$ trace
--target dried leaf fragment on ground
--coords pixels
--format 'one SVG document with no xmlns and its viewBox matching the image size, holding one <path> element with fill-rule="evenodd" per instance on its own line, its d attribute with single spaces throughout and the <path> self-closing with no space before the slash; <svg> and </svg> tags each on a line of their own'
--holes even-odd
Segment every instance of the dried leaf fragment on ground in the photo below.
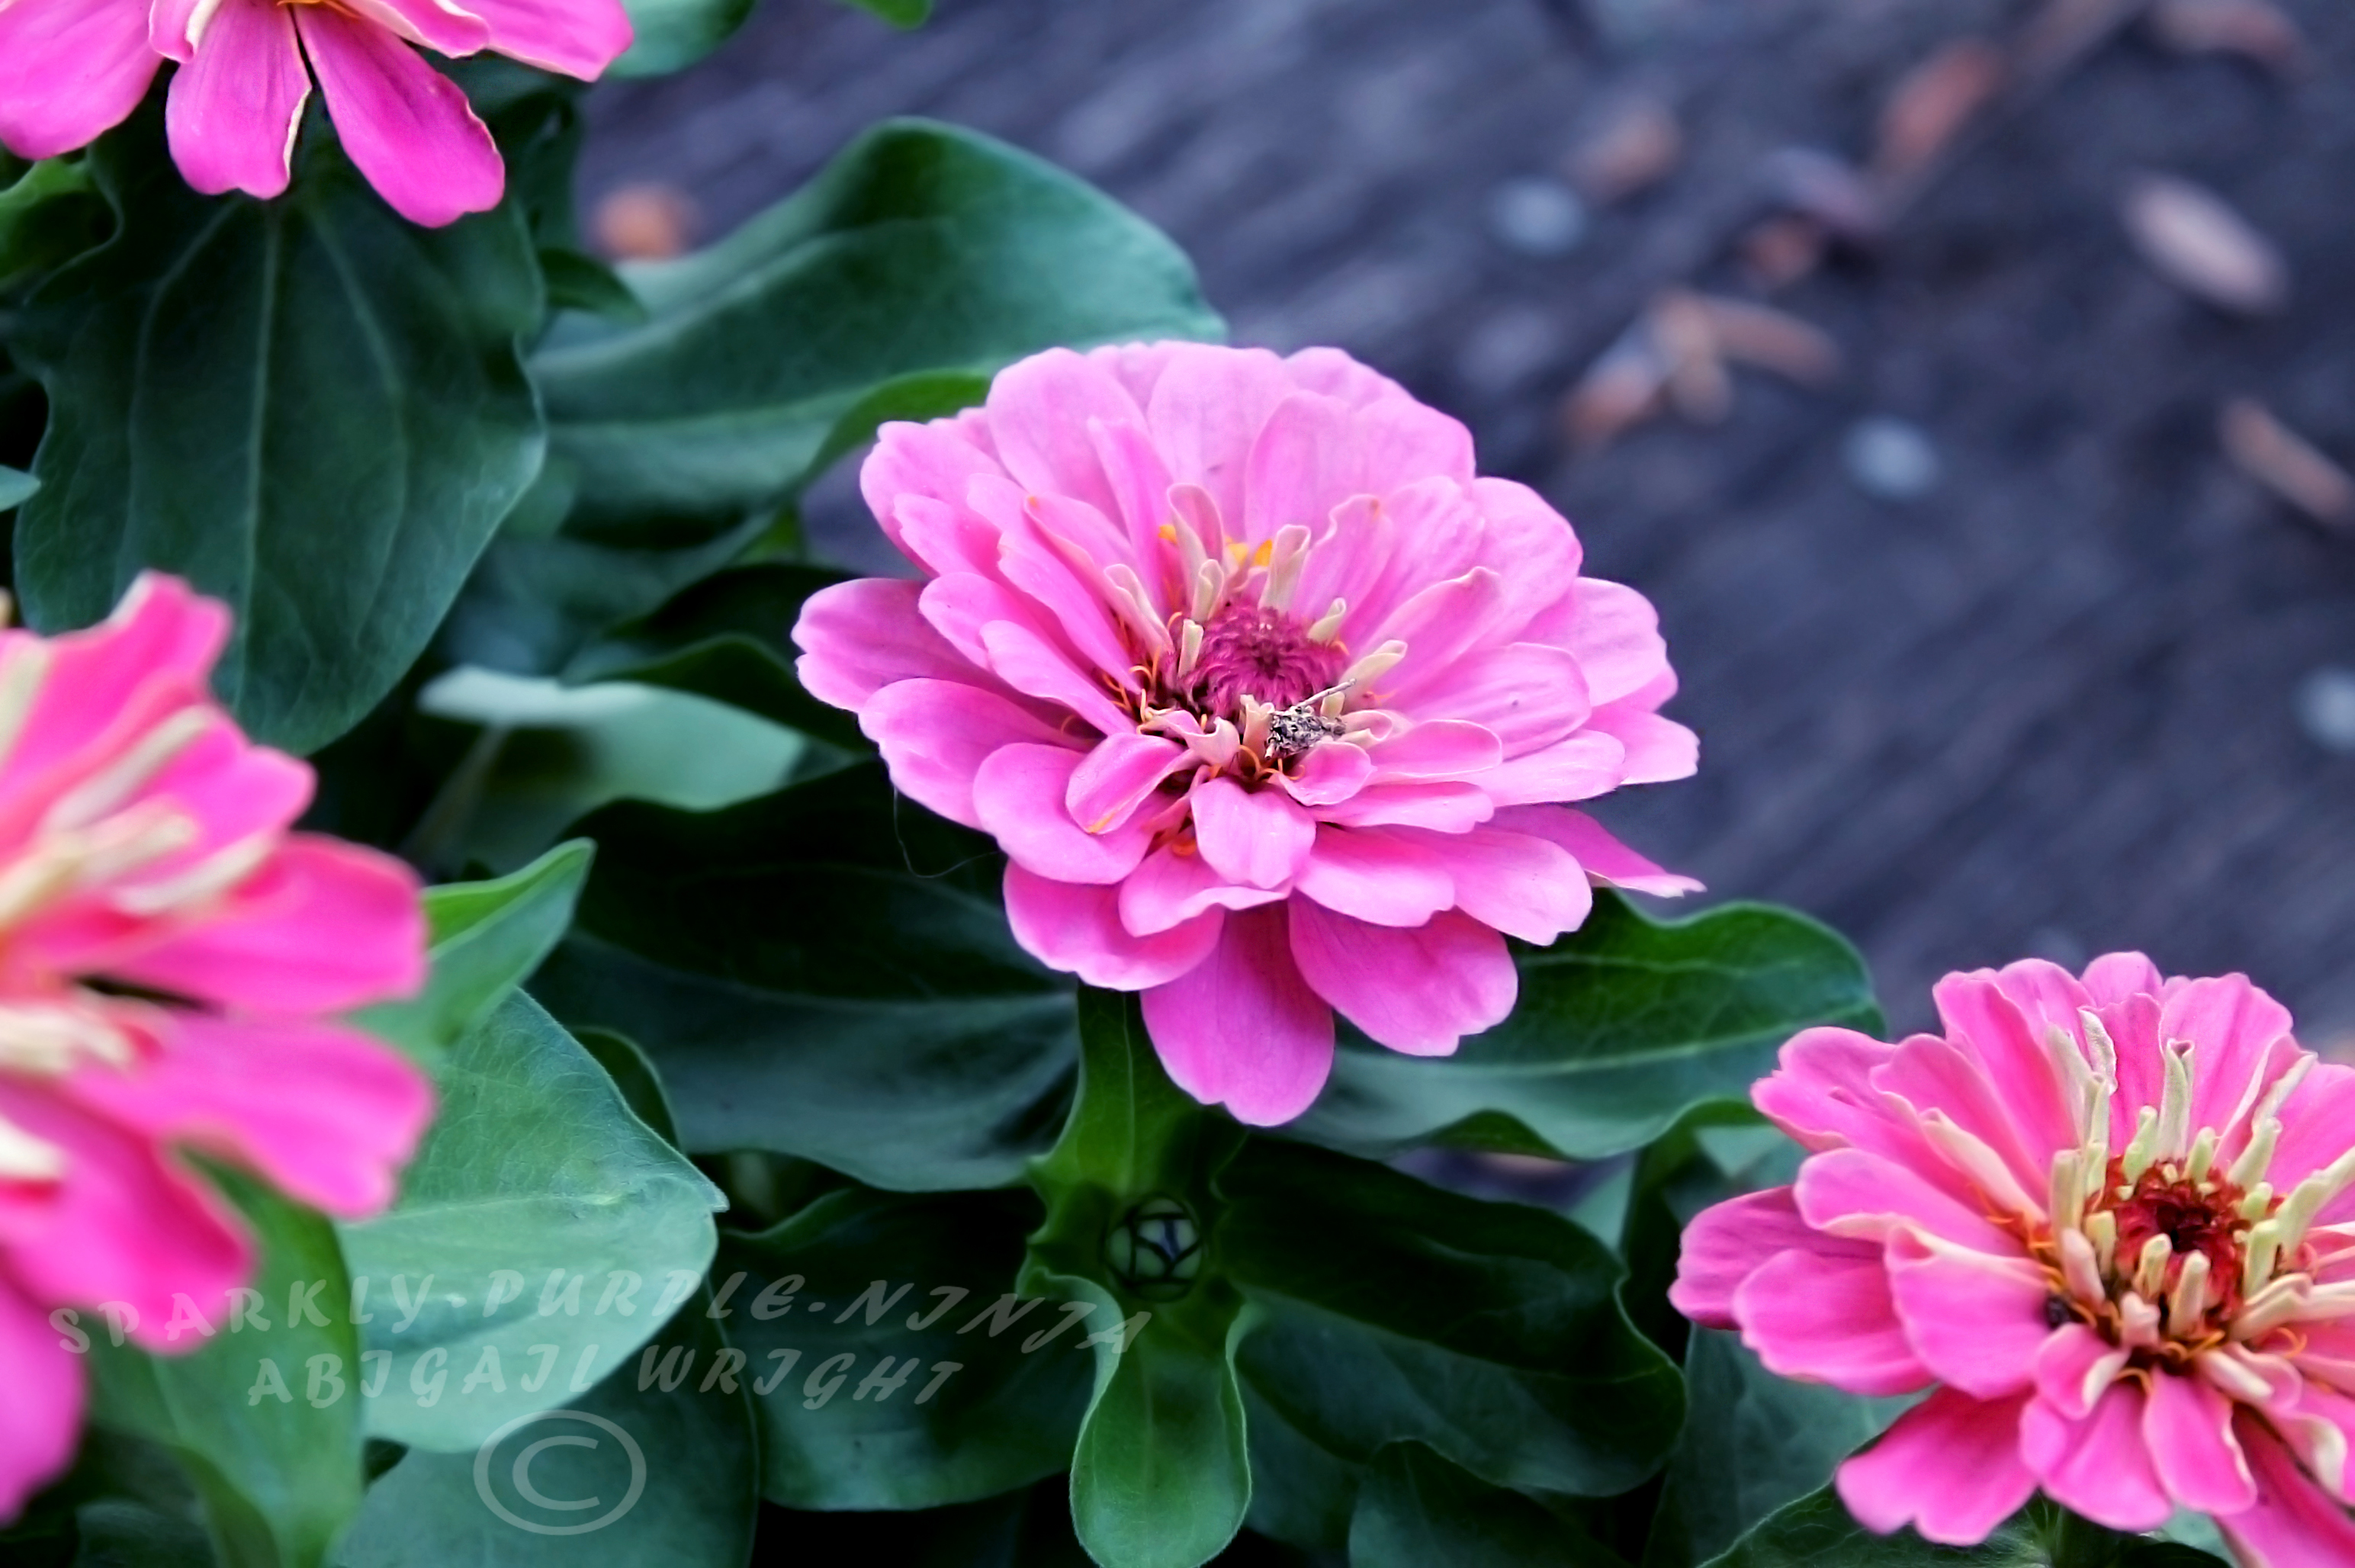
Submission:
<svg viewBox="0 0 2355 1568">
<path fill-rule="evenodd" d="M 2139 251 L 2156 270 L 2179 286 L 2219 307 L 2244 315 L 2271 314 L 2286 304 L 2290 283 L 2286 265 L 2275 246 L 2220 197 L 2199 185 L 2168 175 L 2147 174 L 2135 177 L 2121 201 L 2120 216 Z"/>
<path fill-rule="evenodd" d="M 2220 438 L 2227 454 L 2243 473 L 2317 520 L 2336 527 L 2355 526 L 2355 476 L 2287 426 L 2255 399 L 2240 396 L 2226 403 L 2220 418 Z"/>
</svg>

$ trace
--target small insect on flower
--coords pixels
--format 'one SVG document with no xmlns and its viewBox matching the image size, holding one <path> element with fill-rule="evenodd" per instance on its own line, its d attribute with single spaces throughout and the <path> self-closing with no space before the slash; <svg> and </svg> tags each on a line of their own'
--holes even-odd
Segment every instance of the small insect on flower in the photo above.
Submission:
<svg viewBox="0 0 2355 1568">
<path fill-rule="evenodd" d="M 1838 1028 L 1802 1032 L 1753 1095 L 1759 1108 L 1809 1151 L 1794 1184 L 1707 1210 L 1688 1229 L 1672 1302 L 1700 1324 L 1737 1330 L 1772 1371 L 1874 1396 L 1933 1391 L 1837 1476 L 1839 1496 L 1862 1524 L 1959 1546 L 1981 1541 L 2038 1490 L 2084 1517 L 2124 1532 L 2156 1530 L 2179 1508 L 2211 1514 L 2246 1568 L 2355 1563 L 2347 1443 L 2355 1431 L 2355 1067 L 2322 1062 L 2296 1044 L 2287 1011 L 2242 976 L 2167 980 L 2139 954 L 2099 958 L 2079 978 L 2042 961 L 1945 978 L 1934 991 L 1945 1033 L 1888 1044 Z"/>
<path fill-rule="evenodd" d="M 1468 432 L 1346 356 L 1161 344 L 1041 355 L 1003 371 L 982 409 L 925 425 L 886 424 L 861 477 L 874 516 L 927 581 L 860 580 L 812 595 L 794 631 L 805 688 L 858 715 L 900 791 L 943 815 L 992 834 L 1007 855 L 1006 905 L 1015 936 L 1042 961 L 1097 987 L 1136 992 L 1160 1060 L 1180 1088 L 1254 1125 L 1285 1122 L 1307 1108 L 1330 1072 L 1337 1010 L 1381 1046 L 1440 1055 L 1508 1015 L 1518 987 L 1506 936 L 1545 944 L 1584 922 L 1595 880 L 1670 894 L 1697 886 L 1637 857 L 1569 804 L 1694 771 L 1695 737 L 1657 711 L 1677 688 L 1651 606 L 1634 590 L 1580 575 L 1581 547 L 1569 524 L 1527 487 L 1476 474 Z"/>
</svg>

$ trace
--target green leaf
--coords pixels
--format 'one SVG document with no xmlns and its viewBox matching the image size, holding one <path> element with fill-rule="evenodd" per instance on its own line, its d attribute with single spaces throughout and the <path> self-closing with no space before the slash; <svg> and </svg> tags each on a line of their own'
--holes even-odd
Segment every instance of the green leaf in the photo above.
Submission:
<svg viewBox="0 0 2355 1568">
<path fill-rule="evenodd" d="M 1135 997 L 1089 988 L 1080 992 L 1082 1061 L 1078 1096 L 1060 1139 L 1030 1173 L 1049 1209 L 1021 1279 L 1022 1292 L 1086 1303 L 1096 1361 L 1093 1390 L 1072 1456 L 1071 1505 L 1077 1537 L 1097 1561 L 1127 1568 L 1198 1568 L 1233 1540 L 1251 1504 L 1253 1481 L 1234 1353 L 1256 1321 L 1220 1268 L 1214 1179 L 1242 1137 L 1233 1122 L 1206 1110 L 1169 1082 L 1148 1038 Z M 1156 1267 L 1149 1241 L 1176 1241 L 1178 1267 L 1166 1251 Z"/>
<path fill-rule="evenodd" d="M 1826 1486 L 1839 1461 L 1880 1434 L 1908 1401 L 1863 1399 L 1826 1386 L 1791 1381 L 1768 1372 L 1733 1335 L 1696 1328 L 1685 1354 L 1689 1418 L 1669 1465 L 1642 1568 L 1692 1568 L 1726 1552 L 1742 1533 L 1777 1509 Z"/>
<path fill-rule="evenodd" d="M 578 838 L 551 849 L 531 865 L 501 879 L 430 888 L 422 900 L 431 932 L 431 976 L 424 989 L 415 997 L 370 1008 L 355 1018 L 359 1025 L 433 1062 L 478 1026 L 534 971 L 565 932 L 593 856 L 594 845 Z"/>
<path fill-rule="evenodd" d="M 755 1148 L 809 1158 L 890 1190 L 955 1190 L 1017 1181 L 1060 1120 L 1075 1053 L 1071 988 L 1013 943 L 996 897 L 1001 864 L 986 838 L 896 801 L 879 766 L 868 763 L 724 811 L 699 814 L 634 805 L 613 805 L 575 826 L 601 845 L 574 935 L 548 961 L 534 988 L 569 1023 L 617 1029 L 646 1048 L 672 1095 L 685 1147 L 701 1153 Z"/>
<path fill-rule="evenodd" d="M 218 689 L 256 737 L 300 752 L 323 745 L 365 715 L 421 652 L 495 528 L 532 480 L 543 455 L 542 423 L 517 347 L 543 316 L 538 265 L 522 219 L 511 206 L 435 230 L 409 225 L 386 207 L 328 140 L 306 143 L 292 193 L 271 202 L 208 199 L 191 191 L 164 154 L 157 107 L 102 140 L 90 160 L 96 181 L 123 218 L 115 238 L 49 279 L 27 308 L 12 348 L 48 389 L 51 420 L 35 467 L 45 486 L 18 515 L 16 582 L 32 624 L 48 633 L 100 620 L 142 568 L 176 571 L 236 611 L 238 630 L 214 677 Z"/>
<path fill-rule="evenodd" d="M 804 691 L 795 674 L 792 630 L 809 595 L 847 579 L 829 570 L 792 563 L 760 563 L 722 571 L 684 591 L 651 616 L 614 629 L 583 649 L 564 673 L 569 681 L 626 680 L 682 689 L 735 706 L 861 753 L 872 750 L 851 714 L 819 701 Z"/>
<path fill-rule="evenodd" d="M 1831 930 L 1792 912 L 1747 903 L 1724 906 L 1682 921 L 1656 924 L 1611 894 L 1600 894 L 1585 926 L 1544 950 L 1518 948 L 1521 996 L 1512 1017 L 1446 1058 L 1413 1058 L 1353 1040 L 1342 1047 L 1325 1093 L 1286 1133 L 1378 1159 L 1431 1142 L 1447 1142 L 1593 1160 L 1644 1145 L 1666 1131 L 1690 1107 L 1715 1100 L 1746 1101 L 1750 1085 L 1772 1068 L 1778 1048 L 1801 1028 L 1828 1022 L 1871 1031 L 1881 1026 L 1862 959 Z"/>
<path fill-rule="evenodd" d="M 18 506 L 36 493 L 41 486 L 30 475 L 0 465 L 0 511 L 5 511 Z"/>
<path fill-rule="evenodd" d="M 1866 1531 L 1849 1517 L 1829 1487 L 1784 1507 L 1753 1528 L 1723 1554 L 1710 1560 L 1710 1568 L 2050 1568 L 2055 1562 L 2030 1511 L 2018 1515 L 1978 1547 L 1961 1549 L 1932 1545 L 1909 1529 L 1883 1536 Z"/>
<path fill-rule="evenodd" d="M 1605 1248 L 1568 1220 L 1539 1210 L 1455 1196 L 1385 1168 L 1272 1138 L 1252 1138 L 1220 1179 L 1228 1203 L 1220 1232 L 1220 1261 L 1264 1317 L 1239 1357 L 1250 1409 L 1255 1487 L 1252 1527 L 1307 1549 L 1337 1550 L 1348 1527 L 1363 1468 L 1391 1442 L 1417 1440 L 1489 1483 L 1517 1489 L 1603 1497 L 1644 1480 L 1670 1452 L 1684 1413 L 1677 1369 L 1633 1328 L 1616 1298 L 1621 1267 Z"/>
<path fill-rule="evenodd" d="M 921 26 L 930 18 L 933 0 L 838 0 L 843 4 L 868 12 L 896 27 L 907 29 Z"/>
<path fill-rule="evenodd" d="M 675 1115 L 654 1064 L 642 1049 L 625 1036 L 611 1030 L 585 1029 L 576 1032 L 576 1039 L 607 1072 L 634 1114 L 676 1148 L 678 1144 Z"/>
<path fill-rule="evenodd" d="M 578 467 L 581 516 L 591 520 L 643 514 L 733 515 L 790 498 L 879 388 L 927 372 L 980 376 L 1048 346 L 1219 334 L 1220 324 L 1202 304 L 1190 266 L 1167 238 L 1082 182 L 1005 144 L 948 126 L 898 121 L 866 133 L 806 188 L 703 254 L 624 270 L 653 319 L 626 330 L 575 318 L 561 325 L 533 362 L 551 420 L 553 451 Z"/>
<path fill-rule="evenodd" d="M 631 47 L 609 69 L 608 76 L 623 79 L 664 75 L 680 70 L 709 55 L 741 27 L 753 9 L 753 0 L 624 0 L 635 34 Z"/>
<path fill-rule="evenodd" d="M 479 1454 L 410 1452 L 372 1487 L 361 1514 L 338 1555 L 339 1568 L 441 1568 L 458 1563 L 497 1563 L 503 1568 L 555 1568 L 592 1562 L 602 1568 L 739 1568 L 750 1559 L 759 1506 L 759 1455 L 748 1390 L 741 1380 L 712 1376 L 727 1343 L 698 1295 L 681 1313 L 668 1337 L 690 1363 L 666 1391 L 659 1375 L 642 1379 L 634 1363 L 559 1409 L 528 1417 Z M 518 1491 L 517 1465 L 534 1490 L 560 1506 L 549 1509 Z M 553 1439 L 553 1445 L 526 1460 L 526 1447 Z"/>
<path fill-rule="evenodd" d="M 543 247 L 538 255 L 550 308 L 582 311 L 624 322 L 645 321 L 645 308 L 608 264 L 574 250 Z"/>
<path fill-rule="evenodd" d="M 724 1234 L 714 1275 L 728 1296 L 728 1328 L 757 1379 L 767 1498 L 787 1507 L 826 1510 L 926 1509 L 987 1497 L 1060 1473 L 1069 1467 L 1095 1357 L 1081 1347 L 1088 1328 L 1042 1337 L 1068 1321 L 1058 1301 L 1013 1306 L 1011 1325 L 990 1313 L 1013 1289 L 1038 1204 L 1027 1192 L 914 1198 L 846 1188 L 827 1194 L 761 1235 Z"/>
<path fill-rule="evenodd" d="M 1486 1483 L 1419 1443 L 1401 1443 L 1381 1449 L 1361 1487 L 1348 1538 L 1349 1568 L 1619 1568 L 1619 1560 L 1583 1531 L 1523 1495 Z"/>
<path fill-rule="evenodd" d="M 58 265 L 103 239 L 108 222 L 106 204 L 94 193 L 85 162 L 78 159 L 52 159 L 36 163 L 0 190 L 0 290 L 30 283 L 43 271 Z"/>
<path fill-rule="evenodd" d="M 390 1213 L 341 1229 L 352 1272 L 371 1280 L 374 1321 L 365 1326 L 367 1349 L 391 1353 L 369 1413 L 369 1435 L 439 1452 L 468 1451 L 507 1421 L 571 1401 L 623 1363 L 697 1285 L 717 1246 L 712 1213 L 725 1200 L 682 1156 L 634 1115 L 591 1057 L 525 995 L 512 995 L 458 1044 L 439 1077 L 441 1111 Z"/>
<path fill-rule="evenodd" d="M 91 1328 L 93 1422 L 170 1447 L 196 1485 L 217 1554 L 225 1568 L 309 1568 L 325 1561 L 328 1548 L 360 1505 L 363 1485 L 360 1345 L 349 1315 L 350 1286 L 330 1223 L 238 1171 L 217 1168 L 208 1173 L 234 1202 L 259 1241 L 262 1263 L 253 1285 L 261 1301 L 261 1317 L 210 1324 L 207 1342 L 187 1355 L 155 1355 L 112 1343 L 92 1315 Z"/>
</svg>

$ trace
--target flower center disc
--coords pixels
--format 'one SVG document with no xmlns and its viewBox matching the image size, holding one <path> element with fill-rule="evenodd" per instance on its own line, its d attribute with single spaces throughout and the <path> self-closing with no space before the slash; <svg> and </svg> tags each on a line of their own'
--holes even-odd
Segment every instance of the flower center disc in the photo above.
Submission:
<svg viewBox="0 0 2355 1568">
<path fill-rule="evenodd" d="M 1231 603 L 1217 613 L 1203 628 L 1201 651 L 1186 695 L 1201 716 L 1241 720 L 1241 699 L 1247 695 L 1274 709 L 1290 708 L 1334 686 L 1347 667 L 1347 657 L 1338 647 L 1312 641 L 1295 618 L 1283 610 Z"/>
</svg>

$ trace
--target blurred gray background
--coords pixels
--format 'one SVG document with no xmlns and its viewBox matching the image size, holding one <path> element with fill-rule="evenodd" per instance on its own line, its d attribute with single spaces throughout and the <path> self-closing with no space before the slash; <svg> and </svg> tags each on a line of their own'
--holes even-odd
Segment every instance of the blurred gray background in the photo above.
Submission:
<svg viewBox="0 0 2355 1568">
<path fill-rule="evenodd" d="M 946 0 L 929 27 L 907 35 L 822 0 L 766 0 L 741 37 L 696 70 L 593 93 L 583 208 L 608 251 L 648 255 L 715 238 L 794 188 L 869 121 L 912 112 L 986 130 L 1073 169 L 1134 207 L 1187 247 L 1242 343 L 1342 346 L 1471 423 L 1487 468 L 1533 483 L 1578 523 L 1592 572 L 1632 581 L 1657 603 L 1685 690 L 1670 709 L 1703 737 L 1700 776 L 1611 799 L 1602 814 L 1638 846 L 1728 897 L 1785 901 L 1834 923 L 1865 948 L 1897 1022 L 1927 1021 L 1926 985 L 1947 968 L 2141 946 L 2174 973 L 2243 969 L 2297 1008 L 2307 1043 L 2355 1058 L 2355 488 L 2333 461 L 2354 461 L 2355 15 L 2337 0 Z M 813 504 L 838 538 L 862 528 L 840 483 Z"/>
</svg>

